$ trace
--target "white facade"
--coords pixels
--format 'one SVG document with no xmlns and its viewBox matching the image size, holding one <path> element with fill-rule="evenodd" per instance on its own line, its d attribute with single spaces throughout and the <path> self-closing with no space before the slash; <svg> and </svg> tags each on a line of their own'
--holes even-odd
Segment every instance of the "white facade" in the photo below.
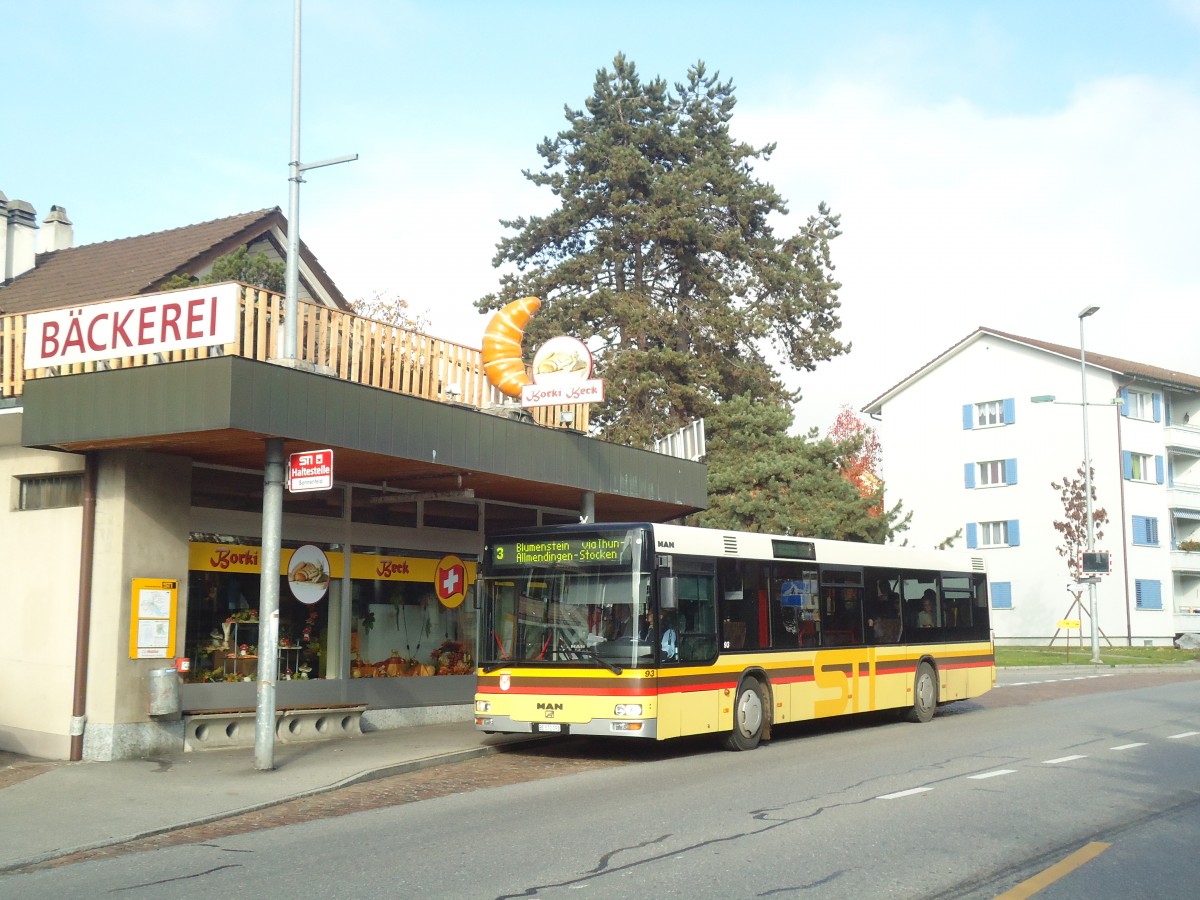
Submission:
<svg viewBox="0 0 1200 900">
<path fill-rule="evenodd" d="M 1060 549 L 1066 542 L 1053 523 L 1066 519 L 1061 494 L 1050 485 L 1079 477 L 1084 455 L 1081 369 L 1078 350 L 981 329 L 864 408 L 882 421 L 887 506 L 900 502 L 912 514 L 911 529 L 900 538 L 917 547 L 932 547 L 959 533 L 953 547 L 971 547 L 986 556 L 992 585 L 993 629 L 1000 644 L 1043 643 L 1056 634 L 1089 644 L 1088 591 L 1076 585 Z M 1112 569 L 1096 588 L 1101 645 L 1169 645 L 1180 632 L 1200 632 L 1200 553 L 1178 549 L 1181 541 L 1200 538 L 1200 426 L 1200 378 L 1088 352 L 1087 359 L 1088 422 L 1096 507 L 1109 515 L 1094 548 L 1111 553 Z M 1062 619 L 1081 621 L 1081 631 L 1057 629 Z M 1033 403 L 1034 397 L 1055 396 L 1055 402 Z M 1082 608 L 1073 604 L 1082 591 Z"/>
</svg>

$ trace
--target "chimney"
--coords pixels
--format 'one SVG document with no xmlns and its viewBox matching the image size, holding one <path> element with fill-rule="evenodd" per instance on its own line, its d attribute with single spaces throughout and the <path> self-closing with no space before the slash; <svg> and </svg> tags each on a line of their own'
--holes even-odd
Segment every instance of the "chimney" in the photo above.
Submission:
<svg viewBox="0 0 1200 900">
<path fill-rule="evenodd" d="M 50 212 L 42 222 L 44 227 L 41 231 L 39 253 L 45 253 L 63 249 L 70 249 L 73 245 L 73 224 L 67 215 L 66 209 L 55 205 L 51 207 Z"/>
<path fill-rule="evenodd" d="M 6 195 L 0 190 L 0 286 L 7 280 L 7 251 L 8 201 Z"/>
<path fill-rule="evenodd" d="M 5 257 L 4 280 L 10 280 L 34 268 L 37 224 L 35 210 L 28 202 L 13 199 L 7 202 L 6 253 Z"/>
</svg>

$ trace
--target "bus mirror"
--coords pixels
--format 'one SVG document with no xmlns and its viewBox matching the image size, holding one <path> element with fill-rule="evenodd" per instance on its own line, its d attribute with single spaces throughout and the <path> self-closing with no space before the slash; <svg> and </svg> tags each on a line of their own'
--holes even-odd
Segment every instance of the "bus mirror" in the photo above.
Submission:
<svg viewBox="0 0 1200 900">
<path fill-rule="evenodd" d="M 677 608 L 678 585 L 678 578 L 675 576 L 660 576 L 659 581 L 659 595 L 660 607 L 664 610 L 673 610 Z"/>
</svg>

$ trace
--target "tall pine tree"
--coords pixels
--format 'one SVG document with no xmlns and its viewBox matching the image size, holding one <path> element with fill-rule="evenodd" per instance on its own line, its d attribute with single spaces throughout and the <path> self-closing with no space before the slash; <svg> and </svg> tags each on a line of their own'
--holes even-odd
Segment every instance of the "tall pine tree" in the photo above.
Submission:
<svg viewBox="0 0 1200 900">
<path fill-rule="evenodd" d="M 729 131 L 735 102 L 733 85 L 696 64 L 672 91 L 661 78 L 643 83 L 633 63 L 618 54 L 610 70 L 601 68 L 582 110 L 566 107 L 567 128 L 538 146 L 544 167 L 523 175 L 556 196 L 559 206 L 547 215 L 503 221 L 514 233 L 500 242 L 493 265 L 512 268 L 502 276 L 500 290 L 477 301 L 485 312 L 528 294 L 543 298 L 544 306 L 528 327 L 528 346 L 561 332 L 578 336 L 594 347 L 598 374 L 606 383 L 606 402 L 592 407 L 592 423 L 601 438 L 642 447 L 701 416 L 708 422 L 709 509 L 692 520 L 705 526 L 877 541 L 904 527 L 899 508 L 881 515 L 878 493 L 861 492 L 841 474 L 846 458 L 862 451 L 862 440 L 790 435 L 794 394 L 787 389 L 767 354 L 771 350 L 786 364 L 803 371 L 850 350 L 833 335 L 841 323 L 830 245 L 839 234 L 839 219 L 822 203 L 792 237 L 778 237 L 772 227 L 788 210 L 773 186 L 755 177 L 755 165 L 769 160 L 775 145 L 756 148 L 735 140 Z"/>
<path fill-rule="evenodd" d="M 501 290 L 477 302 L 486 311 L 524 295 L 539 295 L 546 303 L 528 329 L 533 345 L 556 333 L 573 333 L 595 346 L 598 376 L 605 378 L 608 402 L 592 409 L 592 420 L 602 438 L 643 447 L 697 417 L 711 417 L 720 403 L 745 394 L 782 408 L 794 401 L 765 354 L 770 345 L 793 367 L 806 370 L 847 350 L 832 334 L 841 325 L 828 243 L 838 235 L 838 219 L 823 204 L 794 237 L 778 239 L 769 220 L 788 211 L 774 187 L 755 178 L 754 164 L 769 159 L 775 145 L 757 149 L 733 139 L 729 126 L 735 104 L 733 85 L 695 64 L 672 92 L 661 78 L 643 83 L 631 61 L 618 54 L 611 69 L 600 69 L 583 110 L 566 108 L 567 128 L 537 148 L 545 166 L 524 176 L 557 196 L 560 206 L 548 215 L 502 222 L 516 233 L 501 240 L 493 264 L 516 267 L 501 278 Z"/>
</svg>

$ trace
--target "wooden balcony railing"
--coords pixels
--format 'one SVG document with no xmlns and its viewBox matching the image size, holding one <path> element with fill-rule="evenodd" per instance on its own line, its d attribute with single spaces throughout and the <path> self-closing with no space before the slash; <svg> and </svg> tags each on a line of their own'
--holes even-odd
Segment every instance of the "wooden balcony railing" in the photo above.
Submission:
<svg viewBox="0 0 1200 900">
<path fill-rule="evenodd" d="M 450 402 L 481 409 L 506 406 L 506 399 L 484 378 L 481 350 L 302 300 L 298 304 L 297 356 L 340 379 L 439 402 Z M 0 316 L 0 399 L 22 395 L 27 381 L 39 378 L 177 362 L 229 355 L 265 361 L 280 357 L 283 345 L 284 298 L 260 289 L 241 286 L 237 336 L 230 344 L 70 364 L 47 369 L 24 369 L 25 314 Z M 539 425 L 588 431 L 589 403 L 526 410 Z"/>
</svg>

